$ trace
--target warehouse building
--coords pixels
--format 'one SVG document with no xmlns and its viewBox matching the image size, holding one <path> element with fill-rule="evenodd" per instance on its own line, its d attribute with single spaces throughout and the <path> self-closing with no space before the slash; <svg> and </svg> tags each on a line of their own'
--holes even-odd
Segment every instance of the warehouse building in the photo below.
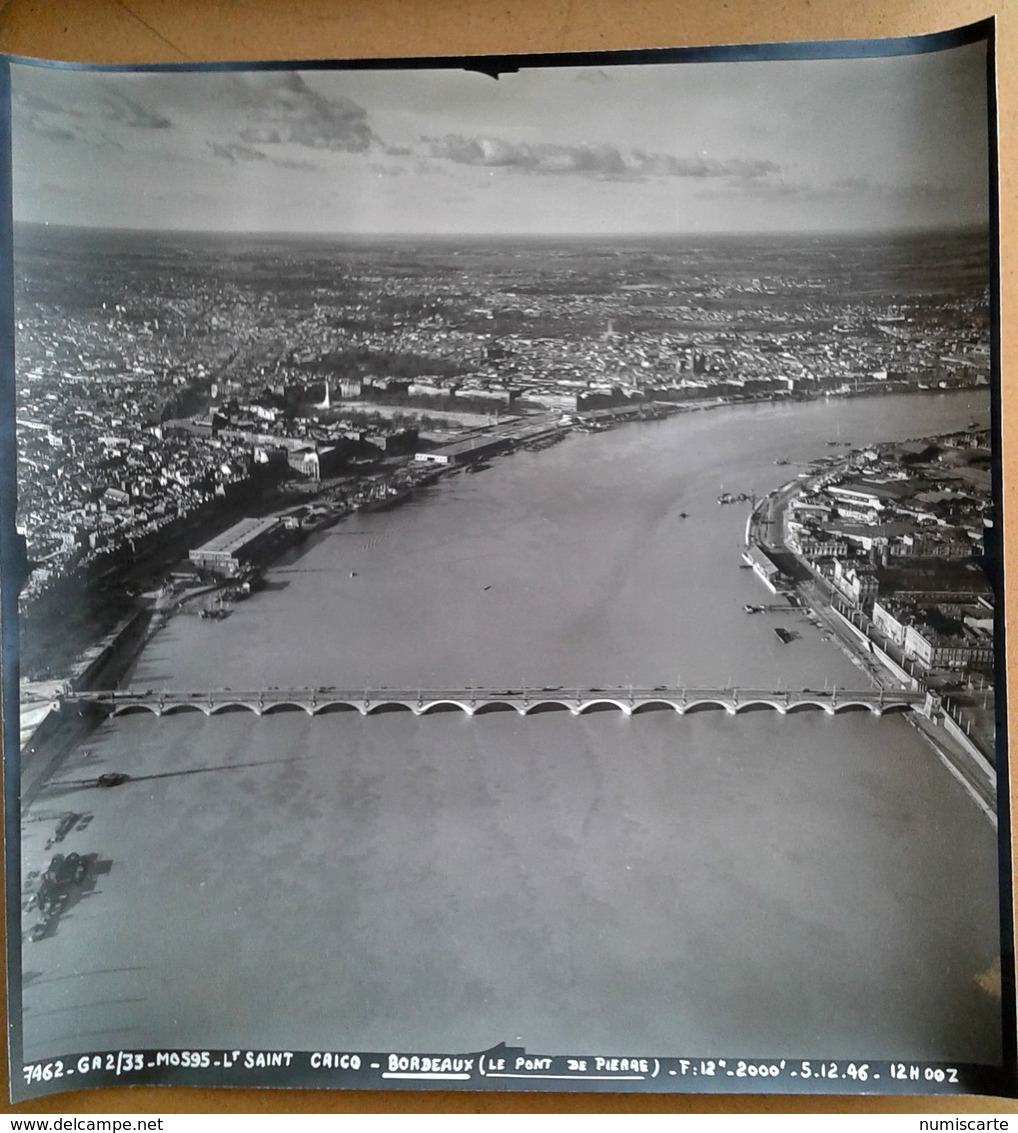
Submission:
<svg viewBox="0 0 1018 1133">
<path fill-rule="evenodd" d="M 439 447 L 433 450 L 416 452 L 414 459 L 418 461 L 445 465 L 473 463 L 498 454 L 508 448 L 511 443 L 510 438 L 503 436 L 479 436 Z"/>
<path fill-rule="evenodd" d="M 292 534 L 283 521 L 275 517 L 261 518 L 248 518 L 242 519 L 224 532 L 189 553 L 190 561 L 198 567 L 225 576 L 235 575 L 246 566 L 260 564 L 269 559 L 291 540 Z"/>
</svg>

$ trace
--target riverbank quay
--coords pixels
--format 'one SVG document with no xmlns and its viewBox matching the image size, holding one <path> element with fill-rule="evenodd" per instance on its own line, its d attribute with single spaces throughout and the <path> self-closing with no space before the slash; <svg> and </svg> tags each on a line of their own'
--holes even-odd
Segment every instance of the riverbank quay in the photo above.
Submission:
<svg viewBox="0 0 1018 1133">
<path fill-rule="evenodd" d="M 316 483 L 292 484 L 253 512 L 284 518 L 303 511 L 302 524 L 307 535 L 324 531 L 355 512 L 388 510 L 410 500 L 417 492 L 465 470 L 460 466 L 415 465 L 413 461 L 401 458 L 387 463 L 382 471 L 343 476 Z M 520 450 L 539 449 L 562 440 L 571 432 L 608 430 L 629 423 L 651 420 L 737 405 L 730 401 L 715 398 L 702 401 L 605 409 L 570 418 L 552 412 L 496 425 L 480 433 L 502 436 L 513 442 L 498 456 L 507 457 Z M 790 495 L 801 489 L 806 480 L 793 480 L 758 504 L 747 526 L 747 535 L 768 546 L 786 567 L 794 566 L 794 558 L 784 546 L 782 531 L 783 507 Z M 862 651 L 833 616 L 828 626 L 824 613 L 825 605 L 819 595 L 807 595 L 804 605 L 817 610 L 825 629 L 875 685 L 886 678 L 886 668 L 872 646 Z M 177 610 L 176 594 L 157 604 L 153 633 L 160 628 Z M 36 725 L 43 715 L 37 702 L 29 709 Z M 801 567 L 800 586 L 811 578 L 807 565 Z M 90 648 L 87 643 L 78 642 L 78 650 Z M 134 566 L 131 573 L 137 578 L 140 567 Z M 72 670 L 54 673 L 57 678 Z M 834 467 L 828 462 L 824 475 Z"/>
<path fill-rule="evenodd" d="M 23 744 L 26 737 L 26 726 L 31 730 L 52 706 L 63 690 L 78 691 L 118 684 L 131 660 L 144 646 L 152 616 L 152 609 L 136 608 L 127 614 L 111 632 L 79 654 L 63 679 L 22 682 L 21 727 Z"/>
<path fill-rule="evenodd" d="M 124 1032 L 161 1050 L 170 1031 L 198 1048 L 227 1035 L 249 1048 L 353 1049 L 481 1049 L 506 1028 L 505 1004 L 513 1004 L 513 1032 L 531 1049 L 734 1050 L 752 1040 L 753 1055 L 816 1049 L 818 1032 L 832 1058 L 857 1052 L 994 1061 L 1000 1009 L 973 981 L 998 955 L 995 832 L 899 712 L 754 709 L 739 709 L 596 711 L 369 712 L 128 712 L 105 721 L 72 753 L 23 817 L 25 875 L 50 863 L 43 845 L 68 811 L 94 817 L 56 849 L 113 861 L 91 896 L 44 941 L 26 941 L 26 969 L 43 973 L 24 988 L 26 1050 L 36 1059 L 64 1053 L 50 1040 L 72 1004 L 94 1049 L 115 1049 Z M 566 440 L 545 452 L 521 453 L 476 476 L 463 473 L 388 512 L 354 515 L 286 555 L 262 589 L 220 624 L 174 617 L 139 660 L 124 691 L 218 688 L 397 687 L 481 685 L 501 691 L 576 683 L 609 687 L 736 684 L 794 691 L 836 679 L 839 691 L 866 686 L 858 670 L 796 614 L 746 616 L 744 603 L 772 601 L 752 574 L 733 565 L 750 506 L 716 506 L 719 482 L 765 492 L 795 474 L 774 459 L 822 453 L 831 418 L 821 406 L 690 415 Z M 885 409 L 857 402 L 841 422 L 845 436 L 866 437 Z M 207 963 L 225 937 L 244 944 L 210 988 Z M 290 924 L 302 925 L 281 963 L 265 951 Z M 779 645 L 770 623 L 804 629 L 800 643 Z M 897 432 L 937 432 L 904 409 Z M 950 406 L 934 420 L 969 420 L 970 409 Z M 112 790 L 93 785 L 105 773 L 131 776 Z M 173 946 L 187 924 L 189 948 Z"/>
<path fill-rule="evenodd" d="M 260 493 L 242 493 L 217 501 L 208 501 L 160 529 L 152 538 L 87 559 L 42 592 L 19 606 L 21 649 L 20 658 L 22 676 L 33 680 L 66 679 L 79 658 L 89 649 L 117 631 L 125 616 L 125 606 L 135 606 L 141 594 L 156 587 L 177 560 L 186 556 L 190 547 L 209 539 L 246 515 L 265 516 L 299 504 L 299 497 L 288 488 L 275 483 L 265 485 Z"/>
<path fill-rule="evenodd" d="M 207 502 L 161 528 L 150 538 L 132 542 L 128 556 L 125 546 L 87 560 L 22 609 L 22 671 L 37 679 L 60 678 L 78 653 L 113 628 L 123 614 L 123 593 L 135 594 L 159 587 L 158 577 L 194 544 L 207 540 L 244 516 L 264 517 L 283 514 L 304 504 L 317 511 L 305 524 L 307 531 L 330 525 L 352 511 L 389 509 L 410 498 L 415 490 L 446 475 L 455 475 L 463 467 L 444 470 L 414 468 L 408 457 L 378 461 L 374 468 L 349 468 L 344 475 L 321 481 L 247 483 L 223 500 Z M 563 439 L 570 431 L 598 432 L 636 421 L 661 420 L 675 415 L 768 402 L 816 401 L 818 396 L 800 394 L 777 397 L 755 394 L 742 397 L 713 396 L 674 402 L 642 399 L 623 405 L 572 414 L 546 412 L 495 423 L 483 429 L 457 430 L 455 435 L 499 437 L 508 441 L 506 456 L 521 448 L 540 448 Z M 870 397 L 894 390 L 856 390 L 838 395 L 840 399 Z"/>
<path fill-rule="evenodd" d="M 19 697 L 21 804 L 27 808 L 46 786 L 71 752 L 80 745 L 101 720 L 93 712 L 60 712 L 62 696 L 102 687 L 118 687 L 137 658 L 165 624 L 166 614 L 146 605 L 130 612 L 110 634 L 78 656 L 65 681 L 23 682 Z"/>
<path fill-rule="evenodd" d="M 996 778 L 996 753 L 992 743 L 977 743 L 970 734 L 971 729 L 945 691 L 932 684 L 902 657 L 895 657 L 890 643 L 880 640 L 872 621 L 860 610 L 850 606 L 816 564 L 791 549 L 785 534 L 785 513 L 793 500 L 847 467 L 849 456 L 813 475 L 799 475 L 757 503 L 746 524 L 747 549 L 760 548 L 774 561 L 794 564 L 795 570 L 786 574 L 785 592 L 794 593 L 852 661 L 879 687 L 902 687 L 932 693 L 936 709 L 924 717 L 912 712 L 908 719 L 993 825 L 997 827 Z"/>
<path fill-rule="evenodd" d="M 161 532 L 158 544 L 140 550 L 130 558 L 111 556 L 98 575 L 91 562 L 62 582 L 63 589 L 43 595 L 22 612 L 22 638 L 29 637 L 22 656 L 25 667 L 44 668 L 36 676 L 59 681 L 71 679 L 85 657 L 122 632 L 125 591 L 133 608 L 126 617 L 135 617 L 144 606 L 144 592 L 160 592 L 175 561 L 197 543 L 209 540 L 245 516 L 286 520 L 298 516 L 304 535 L 327 529 L 352 513 L 389 510 L 412 498 L 415 493 L 463 470 L 462 466 L 419 465 L 407 458 L 400 458 L 372 469 L 356 468 L 329 480 L 275 484 L 261 498 L 227 501 L 217 508 L 209 504 L 182 518 L 175 528 Z M 537 447 L 563 439 L 574 425 L 549 414 L 476 431 L 478 435 L 505 438 L 507 456 L 520 448 Z M 178 611 L 179 601 L 196 597 L 197 590 L 175 595 L 171 586 L 155 604 L 167 616 Z M 604 428 L 632 417 L 624 411 L 606 410 L 600 419 Z M 95 608 L 91 617 L 85 618 L 79 612 L 86 606 Z M 121 616 L 115 620 L 112 607 L 119 599 Z M 64 615 L 67 604 L 77 612 L 70 620 Z M 77 588 L 84 596 L 84 602 L 70 593 Z M 209 586 L 210 594 L 226 584 Z M 105 623 L 106 633 L 96 633 Z"/>
<path fill-rule="evenodd" d="M 23 784 L 23 798 L 33 796 L 31 782 L 44 783 L 63 757 L 92 726 L 82 717 L 76 722 L 54 718 L 60 693 L 65 686 L 74 691 L 117 686 L 146 645 L 174 614 L 191 612 L 203 598 L 219 598 L 235 584 L 229 579 L 181 590 L 169 585 L 141 595 L 128 594 L 129 610 L 110 630 L 95 641 L 80 639 L 73 643 L 75 654 L 65 663 L 54 657 L 52 676 L 44 680 L 21 679 L 18 727 L 23 770 L 31 762 L 33 779 Z M 245 509 L 267 518 L 286 519 L 306 505 L 310 512 L 304 530 L 309 533 L 326 529 L 357 510 L 376 511 L 396 506 L 417 491 L 449 475 L 451 470 L 430 467 L 408 476 L 408 482 L 394 485 L 392 475 L 371 478 L 346 476 L 321 484 L 283 488 L 261 502 L 261 506 Z M 217 531 L 237 516 L 237 506 L 227 507 L 216 515 L 191 516 L 185 528 L 163 550 L 182 555 L 195 540 Z M 139 578 L 143 572 L 168 572 L 172 564 L 166 559 L 158 567 L 146 556 L 127 564 L 121 582 Z M 70 631 L 64 639 L 72 641 L 77 635 Z"/>
</svg>

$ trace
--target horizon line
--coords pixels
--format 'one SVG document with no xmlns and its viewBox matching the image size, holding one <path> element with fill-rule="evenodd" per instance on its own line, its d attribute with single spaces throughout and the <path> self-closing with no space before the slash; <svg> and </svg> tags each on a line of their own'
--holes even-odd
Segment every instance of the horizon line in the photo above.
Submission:
<svg viewBox="0 0 1018 1133">
<path fill-rule="evenodd" d="M 247 237 L 307 239 L 405 240 L 511 239 L 568 240 L 678 238 L 776 237 L 787 236 L 831 238 L 850 236 L 895 236 L 992 231 L 992 220 L 924 225 L 829 229 L 812 228 L 679 230 L 635 230 L 576 232 L 537 230 L 522 232 L 486 231 L 435 232 L 389 231 L 367 232 L 324 230 L 195 228 L 84 224 L 56 221 L 12 219 L 12 228 L 60 229 L 83 233 L 145 234 L 154 236 Z"/>
</svg>

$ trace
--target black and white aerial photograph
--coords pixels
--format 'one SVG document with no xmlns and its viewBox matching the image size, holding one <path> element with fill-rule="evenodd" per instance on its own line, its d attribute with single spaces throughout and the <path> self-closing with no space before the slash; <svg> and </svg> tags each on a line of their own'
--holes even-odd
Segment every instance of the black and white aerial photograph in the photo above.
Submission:
<svg viewBox="0 0 1018 1133">
<path fill-rule="evenodd" d="M 12 312 L 3 416 L 15 419 L 17 499 L 5 499 L 4 641 L 12 1090 L 15 1097 L 129 1082 L 423 1089 L 741 1092 L 1009 1093 L 1014 1049 L 1009 895 L 997 867 L 1008 830 L 1002 713 L 1000 531 L 989 34 L 985 26 L 918 40 L 575 59 L 101 69 L 9 61 Z"/>
</svg>

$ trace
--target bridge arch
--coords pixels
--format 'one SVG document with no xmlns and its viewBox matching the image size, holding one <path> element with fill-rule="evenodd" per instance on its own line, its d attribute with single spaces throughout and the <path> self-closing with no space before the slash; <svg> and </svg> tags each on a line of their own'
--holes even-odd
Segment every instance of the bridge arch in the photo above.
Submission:
<svg viewBox="0 0 1018 1133">
<path fill-rule="evenodd" d="M 317 706 L 314 710 L 314 715 L 324 715 L 344 713 L 358 713 L 358 706 L 347 701 L 328 701 Z"/>
<path fill-rule="evenodd" d="M 207 702 L 182 702 L 178 701 L 167 703 L 161 706 L 161 710 L 158 714 L 165 716 L 179 715 L 191 712 L 198 712 L 206 715 L 210 715 L 212 709 Z"/>
<path fill-rule="evenodd" d="M 399 701 L 388 700 L 370 704 L 364 714 L 370 716 L 403 712 L 412 713 L 413 709 L 410 704 Z"/>
<path fill-rule="evenodd" d="M 310 714 L 310 705 L 290 700 L 272 701 L 264 707 L 262 711 L 262 715 L 273 715 L 301 711 Z"/>
<path fill-rule="evenodd" d="M 812 700 L 798 700 L 790 704 L 787 710 L 789 715 L 791 714 L 803 711 L 820 710 L 827 712 L 830 708 L 829 702 L 818 701 Z"/>
<path fill-rule="evenodd" d="M 655 699 L 646 701 L 636 705 L 632 710 L 633 715 L 666 710 L 677 711 L 677 706 L 674 702 L 663 699 Z"/>
<path fill-rule="evenodd" d="M 514 704 L 506 700 L 496 700 L 478 705 L 474 711 L 474 715 L 480 715 L 509 712 L 515 712 L 520 713 L 520 709 Z"/>
<path fill-rule="evenodd" d="M 215 705 L 211 710 L 210 715 L 216 716 L 234 713 L 243 712 L 258 713 L 259 707 L 252 703 L 237 701 L 232 701 Z"/>
<path fill-rule="evenodd" d="M 575 707 L 561 700 L 541 700 L 534 703 L 524 706 L 521 711 L 522 715 L 527 716 L 548 713 L 563 712 L 570 713 L 575 711 Z"/>
<path fill-rule="evenodd" d="M 740 701 L 734 704 L 734 709 L 736 714 L 742 714 L 751 712 L 768 710 L 773 711 L 777 711 L 785 706 L 780 702 L 770 699 L 755 699 L 753 700 Z"/>
<path fill-rule="evenodd" d="M 441 699 L 423 703 L 417 711 L 419 715 L 431 715 L 458 711 L 468 715 L 472 714 L 474 709 L 466 703 L 451 699 Z"/>
<path fill-rule="evenodd" d="M 617 710 L 628 714 L 631 709 L 627 702 L 610 698 L 599 698 L 587 701 L 581 704 L 578 710 L 578 714 L 585 715 L 606 711 Z"/>
<path fill-rule="evenodd" d="M 725 701 L 720 699 L 709 698 L 705 699 L 695 700 L 686 705 L 684 710 L 685 714 L 710 711 L 726 711 L 730 712 L 734 709 Z"/>
</svg>

